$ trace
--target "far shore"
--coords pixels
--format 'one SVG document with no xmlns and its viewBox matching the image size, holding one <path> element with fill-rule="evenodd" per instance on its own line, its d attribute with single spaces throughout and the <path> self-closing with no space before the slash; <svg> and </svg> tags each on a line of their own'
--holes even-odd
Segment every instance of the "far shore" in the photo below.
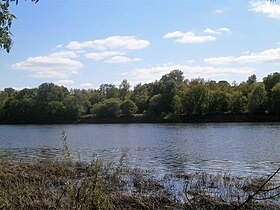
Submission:
<svg viewBox="0 0 280 210">
<path fill-rule="evenodd" d="M 43 121 L 36 122 L 30 121 L 29 122 L 23 121 L 0 121 L 0 124 L 109 124 L 144 123 L 234 123 L 241 122 L 239 123 L 260 122 L 280 122 L 280 116 L 274 114 L 264 113 L 260 114 L 242 113 L 238 114 L 232 113 L 228 113 L 226 114 L 205 114 L 197 115 L 199 114 L 193 115 L 182 115 L 176 118 L 165 119 L 157 116 L 137 116 L 113 118 L 104 118 L 100 119 L 89 116 L 81 118 L 77 120 Z"/>
</svg>

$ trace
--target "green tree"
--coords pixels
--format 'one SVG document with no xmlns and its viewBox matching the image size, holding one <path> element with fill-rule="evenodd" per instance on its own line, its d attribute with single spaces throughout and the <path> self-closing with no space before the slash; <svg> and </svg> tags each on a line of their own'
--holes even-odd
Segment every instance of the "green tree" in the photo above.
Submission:
<svg viewBox="0 0 280 210">
<path fill-rule="evenodd" d="M 149 106 L 148 111 L 152 114 L 159 115 L 161 114 L 163 110 L 161 104 L 162 96 L 161 94 L 157 94 L 157 95 L 152 96 L 149 101 Z"/>
<path fill-rule="evenodd" d="M 183 83 L 184 79 L 183 74 L 183 72 L 179 70 L 174 70 L 169 73 L 165 75 L 163 75 L 159 82 L 160 82 L 160 93 L 162 96 L 162 108 L 165 113 L 173 112 L 172 107 L 172 101 L 174 96 L 177 95 L 180 87 Z"/>
<path fill-rule="evenodd" d="M 129 82 L 125 79 L 126 80 L 123 80 L 119 86 L 119 95 L 121 100 L 126 100 L 129 96 L 130 91 L 129 90 L 131 86 L 130 86 Z"/>
<path fill-rule="evenodd" d="M 121 101 L 119 98 L 109 98 L 111 99 L 107 99 L 102 102 L 100 102 L 94 105 L 92 109 L 92 112 L 94 115 L 95 113 L 97 118 L 115 118 L 120 116 L 121 115 L 121 111 L 120 107 Z"/>
<path fill-rule="evenodd" d="M 174 70 L 169 73 L 164 75 L 163 75 L 161 79 L 160 78 L 160 82 L 167 83 L 169 81 L 173 81 L 178 84 L 183 82 L 184 80 L 183 72 L 180 70 Z"/>
<path fill-rule="evenodd" d="M 93 105 L 104 100 L 104 98 L 99 91 L 95 90 L 90 90 L 88 93 L 88 99 L 91 104 L 92 105 Z"/>
<path fill-rule="evenodd" d="M 279 82 L 280 82 L 280 73 L 276 72 L 274 73 L 273 73 L 269 75 L 268 76 L 263 78 L 263 82 L 265 86 L 265 90 L 267 91 L 269 97 L 271 96 L 271 92 L 273 87 Z"/>
<path fill-rule="evenodd" d="M 66 87 L 54 85 L 53 83 L 42 83 L 38 88 L 38 92 L 35 99 L 36 101 L 36 106 L 34 111 L 38 122 L 42 122 L 55 121 L 56 116 L 58 118 L 57 119 L 61 120 L 62 116 L 61 115 L 63 112 L 64 107 L 62 102 L 66 96 L 70 94 Z M 53 109 L 55 110 L 50 110 Z"/>
<path fill-rule="evenodd" d="M 271 91 L 271 112 L 280 115 L 280 82 L 278 82 L 278 83 L 274 85 Z"/>
<path fill-rule="evenodd" d="M 123 101 L 125 102 L 121 103 L 120 107 L 123 115 L 126 116 L 131 116 L 136 113 L 138 108 L 137 108 L 136 104 L 132 101 L 130 100 L 126 100 L 128 101 Z"/>
<path fill-rule="evenodd" d="M 35 109 L 36 102 L 34 98 L 36 94 L 36 89 L 28 89 L 26 88 L 20 91 L 15 91 L 12 89 L 7 89 L 5 90 L 9 93 L 6 94 L 11 96 L 5 101 L 3 108 L 2 117 L 4 116 L 4 117 L 7 121 L 14 122 L 26 123 L 33 122 L 35 117 L 34 109 Z"/>
<path fill-rule="evenodd" d="M 0 120 L 4 120 L 4 105 L 5 103 L 8 99 L 8 94 L 6 92 L 2 91 L 0 91 Z"/>
<path fill-rule="evenodd" d="M 78 109 L 79 115 L 83 115 L 88 114 L 90 113 L 91 105 L 92 107 L 90 100 L 89 101 L 89 96 L 88 91 L 84 90 L 75 89 L 70 92 L 72 92 L 72 96 L 74 96 L 75 102 Z M 67 97 L 68 93 L 66 96 Z"/>
<path fill-rule="evenodd" d="M 101 84 L 98 90 L 104 98 L 108 99 L 111 98 L 118 98 L 119 96 L 119 91 L 117 87 L 113 84 Z"/>
<path fill-rule="evenodd" d="M 182 114 L 183 108 L 182 102 L 180 97 L 177 95 L 175 95 L 172 100 L 172 103 L 173 115 L 175 119 L 179 119 L 181 114 Z"/>
<path fill-rule="evenodd" d="M 65 112 L 65 108 L 64 104 L 60 101 L 50 101 L 47 105 L 45 109 L 46 109 L 46 117 L 44 117 L 44 121 L 45 120 L 48 122 L 53 122 L 62 120 L 64 117 Z"/>
<path fill-rule="evenodd" d="M 148 109 L 149 103 L 148 104 L 149 98 L 149 90 L 148 85 L 145 85 L 137 84 L 132 92 L 130 99 L 135 103 L 138 108 L 137 114 L 138 113 L 142 113 L 146 110 Z"/>
<path fill-rule="evenodd" d="M 224 113 L 228 111 L 229 101 L 229 94 L 223 91 L 219 90 L 211 90 L 213 91 L 209 91 L 209 103 L 208 112 L 211 113 Z"/>
<path fill-rule="evenodd" d="M 263 113 L 265 112 L 267 107 L 266 108 L 267 102 L 267 93 L 265 89 L 263 84 L 260 84 L 257 86 L 249 93 L 248 98 L 248 111 L 252 113 Z"/>
<path fill-rule="evenodd" d="M 234 91 L 231 96 L 230 99 L 229 110 L 233 113 L 243 113 L 247 111 L 247 98 L 244 96 L 243 96 L 242 92 L 238 91 Z"/>
<path fill-rule="evenodd" d="M 187 92 L 184 97 L 184 109 L 187 114 L 202 114 L 207 112 L 208 106 L 208 100 L 209 98 L 208 91 L 205 85 L 204 85 L 200 83 L 193 83 L 193 84 Z"/>
<path fill-rule="evenodd" d="M 67 95 L 63 100 L 62 102 L 64 107 L 64 110 L 63 119 L 68 120 L 77 120 L 80 114 L 84 114 L 82 113 L 80 113 L 79 106 L 76 101 L 78 100 L 73 96 Z"/>
<path fill-rule="evenodd" d="M 246 82 L 246 83 L 251 84 L 252 84 L 256 83 L 257 79 L 256 75 L 254 73 L 253 75 L 249 76 Z"/>
</svg>

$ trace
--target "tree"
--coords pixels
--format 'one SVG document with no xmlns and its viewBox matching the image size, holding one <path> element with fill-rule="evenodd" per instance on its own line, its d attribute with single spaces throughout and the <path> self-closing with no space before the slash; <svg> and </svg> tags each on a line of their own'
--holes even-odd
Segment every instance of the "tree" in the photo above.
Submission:
<svg viewBox="0 0 280 210">
<path fill-rule="evenodd" d="M 266 92 L 267 90 L 268 96 L 271 96 L 271 91 L 275 84 L 278 84 L 276 83 L 280 82 L 280 73 L 276 72 L 272 74 L 271 74 L 266 77 L 263 78 L 263 82 L 265 86 L 265 87 Z"/>
<path fill-rule="evenodd" d="M 184 109 L 187 114 L 202 114 L 206 112 L 208 108 L 208 91 L 205 85 L 198 83 L 195 82 L 187 92 L 185 95 L 184 100 Z"/>
<path fill-rule="evenodd" d="M 280 115 L 280 82 L 276 83 L 278 84 L 275 84 L 271 91 L 271 110 L 272 112 L 277 114 Z"/>
<path fill-rule="evenodd" d="M 131 87 L 128 81 L 126 80 L 127 79 L 123 80 L 119 86 L 119 95 L 121 100 L 125 100 L 128 96 L 130 86 Z"/>
<path fill-rule="evenodd" d="M 120 107 L 121 101 L 119 98 L 109 98 L 111 99 L 107 99 L 102 102 L 100 102 L 94 105 L 92 109 L 92 112 L 94 115 L 95 113 L 97 118 L 115 118 L 120 116 L 121 115 L 121 111 Z"/>
<path fill-rule="evenodd" d="M 178 90 L 179 88 L 183 83 L 184 79 L 183 72 L 179 70 L 174 70 L 169 73 L 164 75 L 163 75 L 159 82 L 160 82 L 160 93 L 162 96 L 162 107 L 164 112 L 167 113 L 172 112 L 172 101 L 174 96 L 178 94 Z"/>
<path fill-rule="evenodd" d="M 174 70 L 169 73 L 165 75 L 164 74 L 160 80 L 160 82 L 166 83 L 167 82 L 171 80 L 177 83 L 182 83 L 184 80 L 183 72 L 180 70 Z"/>
<path fill-rule="evenodd" d="M 12 26 L 12 22 L 16 17 L 12 14 L 11 14 L 9 10 L 10 2 L 14 2 L 17 4 L 18 4 L 18 0 L 1 0 L 0 5 L 0 50 L 3 49 L 7 51 L 9 54 L 12 44 L 12 37 L 11 39 L 12 33 L 10 32 L 11 24 Z M 39 0 L 30 0 L 33 2 L 37 3 Z"/>
<path fill-rule="evenodd" d="M 160 94 L 156 94 L 158 95 L 155 95 L 150 98 L 149 105 L 149 109 L 148 109 L 150 113 L 158 115 L 160 115 L 162 112 L 163 111 L 161 105 L 162 95 Z"/>
<path fill-rule="evenodd" d="M 208 112 L 211 113 L 226 113 L 224 112 L 228 111 L 229 99 L 229 97 L 227 93 L 223 91 L 219 90 L 211 90 L 213 91 L 209 91 L 209 103 Z"/>
<path fill-rule="evenodd" d="M 120 106 L 122 113 L 125 116 L 131 116 L 136 113 L 137 109 L 138 109 L 134 102 L 130 100 L 126 100 L 128 101 L 124 101 Z"/>
<path fill-rule="evenodd" d="M 254 74 L 250 76 L 249 76 L 246 82 L 249 84 L 250 84 L 256 83 L 257 78 L 255 74 Z"/>
<path fill-rule="evenodd" d="M 175 119 L 179 119 L 183 109 L 181 98 L 177 95 L 175 95 L 172 100 L 172 103 L 173 115 Z"/>
<path fill-rule="evenodd" d="M 266 111 L 267 97 L 267 93 L 263 85 L 261 84 L 257 86 L 249 93 L 248 98 L 248 111 L 252 113 L 263 113 Z"/>
<path fill-rule="evenodd" d="M 230 100 L 229 109 L 232 113 L 244 113 L 246 111 L 247 105 L 247 98 L 241 93 L 243 92 L 238 91 L 234 91 L 231 96 Z"/>
<path fill-rule="evenodd" d="M 117 87 L 113 84 L 101 84 L 98 90 L 99 90 L 99 91 L 103 97 L 107 99 L 111 98 L 115 98 L 119 97 L 119 91 Z"/>
<path fill-rule="evenodd" d="M 142 113 L 146 110 L 148 109 L 149 91 L 149 89 L 147 85 L 145 85 L 137 84 L 132 92 L 130 99 L 135 103 L 138 108 L 137 114 L 138 113 Z"/>
</svg>

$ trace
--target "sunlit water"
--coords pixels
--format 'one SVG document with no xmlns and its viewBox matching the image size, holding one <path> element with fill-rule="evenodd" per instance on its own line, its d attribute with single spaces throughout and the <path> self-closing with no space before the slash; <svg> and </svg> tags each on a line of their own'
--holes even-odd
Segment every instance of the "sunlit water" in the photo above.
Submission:
<svg viewBox="0 0 280 210">
<path fill-rule="evenodd" d="M 215 124 L 210 123 L 208 124 L 90 124 L 68 125 L 0 125 L 0 159 L 8 159 L 26 161 L 45 159 L 60 159 L 63 155 L 63 144 L 60 139 L 62 130 L 66 131 L 68 137 L 68 141 L 76 158 L 82 161 L 90 161 L 94 154 L 105 160 L 112 160 L 117 162 L 124 151 L 127 155 L 125 161 L 129 166 L 150 169 L 165 173 L 176 173 L 196 171 L 201 170 L 215 172 L 228 172 L 232 174 L 239 175 L 255 174 L 255 175 L 271 173 L 279 167 L 280 163 L 280 123 L 225 123 Z"/>
</svg>

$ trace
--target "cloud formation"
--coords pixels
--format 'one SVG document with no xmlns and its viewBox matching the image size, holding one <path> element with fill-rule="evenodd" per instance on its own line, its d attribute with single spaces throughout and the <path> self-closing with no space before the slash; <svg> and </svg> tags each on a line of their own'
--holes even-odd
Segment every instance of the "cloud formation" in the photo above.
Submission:
<svg viewBox="0 0 280 210">
<path fill-rule="evenodd" d="M 168 39 L 175 38 L 175 41 L 182 44 L 196 44 L 203 43 L 216 40 L 216 37 L 211 35 L 197 35 L 192 32 L 188 32 L 184 33 L 179 31 L 174 31 L 176 32 L 171 32 L 164 35 L 163 38 Z"/>
<path fill-rule="evenodd" d="M 213 34 L 214 35 L 215 34 L 219 34 L 223 33 L 230 32 L 230 29 L 225 27 L 223 27 L 215 30 L 210 28 L 206 28 L 204 31 L 204 33 Z"/>
<path fill-rule="evenodd" d="M 255 12 L 256 13 L 262 13 L 266 15 L 270 18 L 280 19 L 280 5 L 275 4 L 270 2 L 271 1 L 251 1 L 251 8 L 250 10 Z"/>
<path fill-rule="evenodd" d="M 71 75 L 74 74 L 78 74 L 79 72 L 84 66 L 82 63 L 73 59 L 78 57 L 79 56 L 75 53 L 70 51 L 59 51 L 61 52 L 57 52 L 44 56 L 30 57 L 28 58 L 24 61 L 13 64 L 12 67 L 14 69 L 24 70 L 29 72 L 32 77 L 41 78 L 66 78 Z"/>
<path fill-rule="evenodd" d="M 144 83 L 151 82 L 157 79 L 160 79 L 158 75 L 163 75 L 168 73 L 173 70 L 178 69 L 182 71 L 187 78 L 194 78 L 201 77 L 214 79 L 218 78 L 222 78 L 226 76 L 239 75 L 249 75 L 253 73 L 254 69 L 253 68 L 241 67 L 242 68 L 226 67 L 204 66 L 193 66 L 183 65 L 167 64 L 165 65 L 160 65 L 151 67 L 143 68 L 138 68 L 131 72 L 132 78 L 135 83 L 139 82 Z"/>
<path fill-rule="evenodd" d="M 125 55 L 126 53 L 118 51 L 105 51 L 101 52 L 96 52 L 86 53 L 84 56 L 84 57 L 95 60 L 103 60 L 109 57 L 119 55 Z"/>
<path fill-rule="evenodd" d="M 74 81 L 72 80 L 60 80 L 55 82 L 53 82 L 57 85 L 62 86 L 67 86 L 65 87 L 70 86 L 74 84 Z"/>
<path fill-rule="evenodd" d="M 87 82 L 89 83 L 84 83 L 79 86 L 83 89 L 97 89 L 97 88 L 93 83 Z"/>
<path fill-rule="evenodd" d="M 230 64 L 235 62 L 236 63 L 244 64 L 247 63 L 259 63 L 257 64 L 266 63 L 273 63 L 280 64 L 280 48 L 274 48 L 266 50 L 258 53 L 248 53 L 250 54 L 235 57 L 233 56 L 219 57 L 215 57 L 205 58 L 204 61 L 205 63 L 213 65 L 225 65 Z"/>
<path fill-rule="evenodd" d="M 183 44 L 199 44 L 207 42 L 214 41 L 217 39 L 217 35 L 228 32 L 231 30 L 227 28 L 220 28 L 216 30 L 214 30 L 210 28 L 206 28 L 204 31 L 204 34 L 200 35 L 196 35 L 195 33 L 191 31 L 187 32 L 176 31 L 174 32 L 170 32 L 164 35 L 163 38 L 168 39 L 175 39 L 176 42 Z"/>
<path fill-rule="evenodd" d="M 124 56 L 115 56 L 105 61 L 107 63 L 128 63 L 140 61 L 140 59 L 138 58 L 131 58 Z"/>
<path fill-rule="evenodd" d="M 119 49 L 135 50 L 139 50 L 145 48 L 150 45 L 150 42 L 146 40 L 140 39 L 134 36 L 111 36 L 104 39 L 97 39 L 97 40 L 81 42 L 75 41 L 70 42 L 67 46 L 68 49 L 74 50 L 78 50 L 90 48 L 98 50 Z"/>
<path fill-rule="evenodd" d="M 222 9 L 216 9 L 214 12 L 217 14 L 223 14 L 224 12 L 224 10 Z"/>
</svg>

